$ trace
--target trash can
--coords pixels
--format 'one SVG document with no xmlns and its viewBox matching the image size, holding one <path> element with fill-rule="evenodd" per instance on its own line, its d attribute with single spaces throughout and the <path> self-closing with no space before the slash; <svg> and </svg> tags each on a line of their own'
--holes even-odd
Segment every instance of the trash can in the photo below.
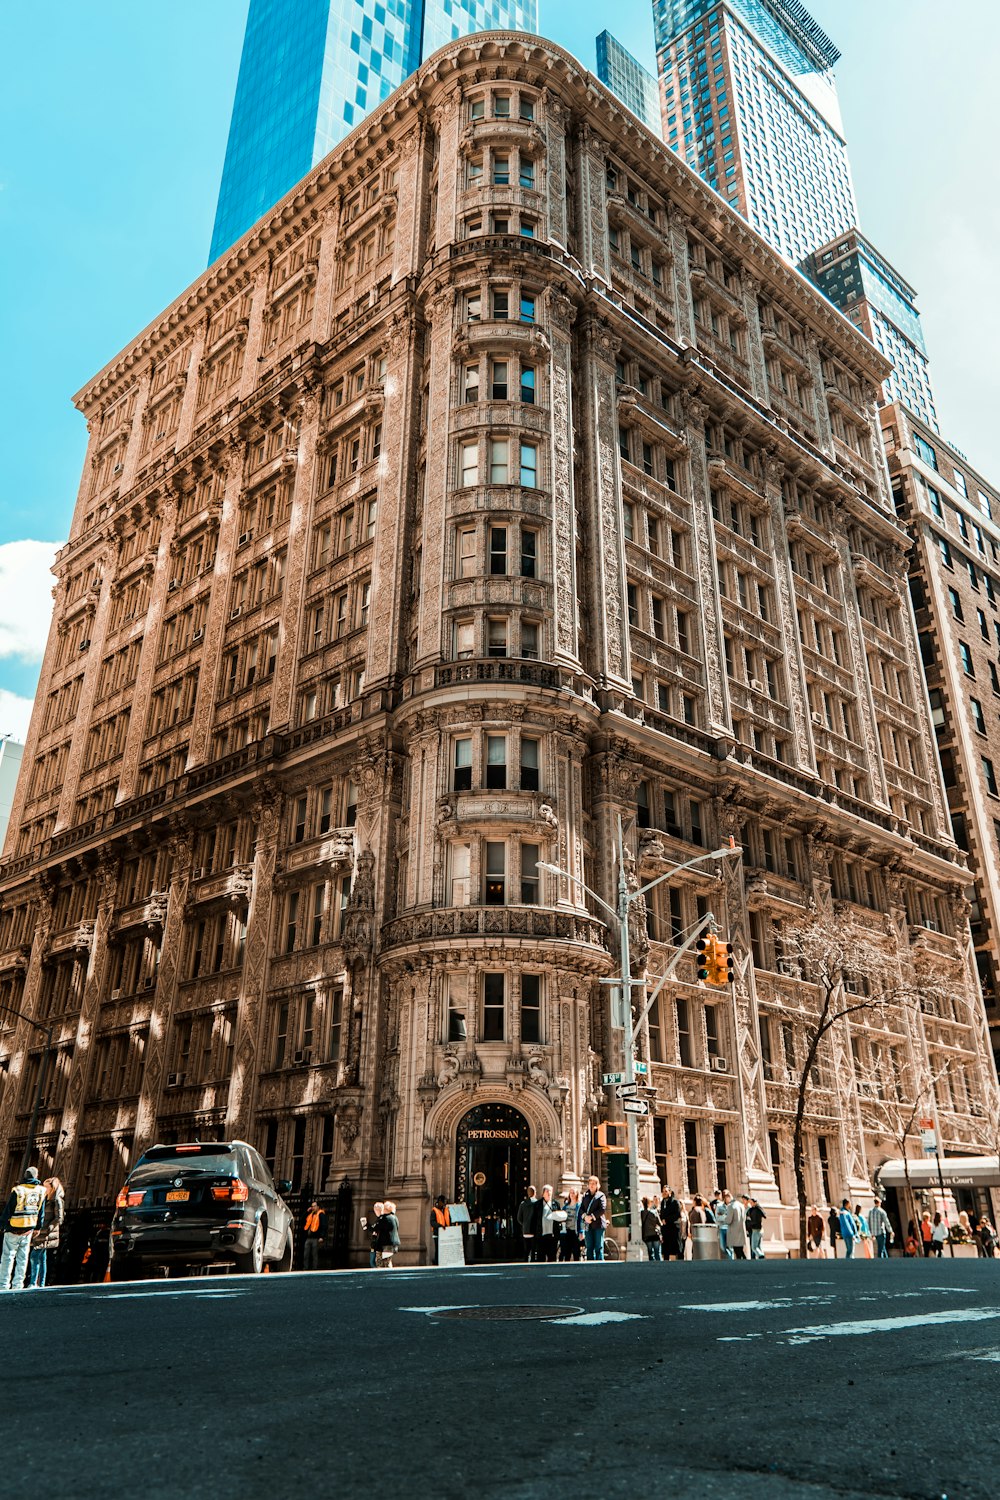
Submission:
<svg viewBox="0 0 1000 1500">
<path fill-rule="evenodd" d="M 692 1242 L 692 1260 L 722 1260 L 722 1254 L 718 1234 L 718 1228 L 713 1224 L 696 1224 L 691 1226 L 690 1230 Z"/>
</svg>

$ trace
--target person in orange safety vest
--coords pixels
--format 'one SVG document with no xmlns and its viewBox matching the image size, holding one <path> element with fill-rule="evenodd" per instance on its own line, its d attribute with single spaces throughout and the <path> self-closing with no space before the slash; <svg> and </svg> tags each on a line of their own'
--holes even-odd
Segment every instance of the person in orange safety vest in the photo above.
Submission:
<svg viewBox="0 0 1000 1500">
<path fill-rule="evenodd" d="M 325 1239 L 327 1224 L 327 1214 L 313 1198 L 303 1228 L 304 1239 L 303 1260 L 303 1270 L 319 1269 L 319 1249 Z"/>
<path fill-rule="evenodd" d="M 451 1223 L 447 1201 L 444 1195 L 439 1195 L 432 1208 L 430 1216 L 430 1221 L 433 1233 L 434 1264 L 438 1264 L 438 1233 L 441 1228 L 450 1227 Z"/>
</svg>

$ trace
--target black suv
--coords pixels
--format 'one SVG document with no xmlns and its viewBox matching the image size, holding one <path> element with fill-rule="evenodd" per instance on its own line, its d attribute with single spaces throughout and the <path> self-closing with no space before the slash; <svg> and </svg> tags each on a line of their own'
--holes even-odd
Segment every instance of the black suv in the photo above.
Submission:
<svg viewBox="0 0 1000 1500">
<path fill-rule="evenodd" d="M 140 1158 L 117 1197 L 111 1232 L 111 1281 L 133 1280 L 153 1265 L 184 1266 L 230 1261 L 240 1273 L 260 1274 L 268 1262 L 275 1271 L 290 1271 L 293 1259 L 293 1216 L 275 1185 L 269 1169 L 257 1151 L 243 1141 L 155 1145 Z M 280 1189 L 287 1193 L 292 1185 L 281 1182 Z"/>
</svg>

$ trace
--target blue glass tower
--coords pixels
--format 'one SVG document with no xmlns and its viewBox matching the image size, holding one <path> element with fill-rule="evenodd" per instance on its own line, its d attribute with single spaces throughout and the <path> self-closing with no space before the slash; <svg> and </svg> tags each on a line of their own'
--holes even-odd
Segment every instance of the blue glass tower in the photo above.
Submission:
<svg viewBox="0 0 1000 1500">
<path fill-rule="evenodd" d="M 217 258 L 439 47 L 462 36 L 491 29 L 537 32 L 537 0 L 251 0 L 210 253 L 210 262 Z"/>
<path fill-rule="evenodd" d="M 658 82 L 613 35 L 606 30 L 596 37 L 597 76 L 654 134 L 661 135 Z"/>
</svg>

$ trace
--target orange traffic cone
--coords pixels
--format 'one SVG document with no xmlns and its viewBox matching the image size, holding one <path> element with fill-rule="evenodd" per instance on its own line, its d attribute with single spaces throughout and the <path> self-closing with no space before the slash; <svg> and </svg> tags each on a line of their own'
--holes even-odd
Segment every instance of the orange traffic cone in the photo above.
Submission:
<svg viewBox="0 0 1000 1500">
<path fill-rule="evenodd" d="M 263 1268 L 263 1273 L 261 1274 L 266 1274 L 270 1273 L 271 1268 L 269 1264 L 265 1264 Z"/>
<path fill-rule="evenodd" d="M 110 1264 L 109 1264 L 102 1279 L 103 1283 L 111 1283 L 111 1275 Z"/>
</svg>

